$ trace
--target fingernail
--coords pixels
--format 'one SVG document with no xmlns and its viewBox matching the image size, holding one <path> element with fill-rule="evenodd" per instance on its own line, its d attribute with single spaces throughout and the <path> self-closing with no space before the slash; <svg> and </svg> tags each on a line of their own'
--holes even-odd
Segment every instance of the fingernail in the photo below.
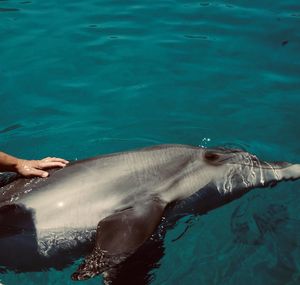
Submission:
<svg viewBox="0 0 300 285">
<path fill-rule="evenodd" d="M 42 177 L 47 177 L 48 175 L 48 173 L 46 172 L 42 174 Z"/>
</svg>

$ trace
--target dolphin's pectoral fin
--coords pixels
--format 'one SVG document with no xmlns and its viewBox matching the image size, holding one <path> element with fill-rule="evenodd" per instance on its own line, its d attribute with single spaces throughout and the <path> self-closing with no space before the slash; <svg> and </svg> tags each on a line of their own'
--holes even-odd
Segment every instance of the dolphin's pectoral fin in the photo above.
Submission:
<svg viewBox="0 0 300 285">
<path fill-rule="evenodd" d="M 107 252 L 97 248 L 95 248 L 91 254 L 87 256 L 82 264 L 78 267 L 77 271 L 72 274 L 72 280 L 78 281 L 79 280 L 86 280 L 104 272 L 117 265 L 126 259 L 126 254 L 122 255 L 122 254 L 114 256 L 110 256 Z"/>
<path fill-rule="evenodd" d="M 151 199 L 126 210 L 111 215 L 98 223 L 95 248 L 91 254 L 85 258 L 85 261 L 81 264 L 77 270 L 72 276 L 72 280 L 84 280 L 92 277 L 110 269 L 123 262 L 126 258 L 132 254 L 151 236 L 161 220 L 165 206 L 166 205 L 157 199 Z"/>
</svg>

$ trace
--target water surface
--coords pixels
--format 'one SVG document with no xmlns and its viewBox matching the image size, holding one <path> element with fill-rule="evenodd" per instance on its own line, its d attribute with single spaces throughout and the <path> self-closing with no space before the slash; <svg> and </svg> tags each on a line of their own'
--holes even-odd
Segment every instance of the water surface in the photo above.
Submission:
<svg viewBox="0 0 300 285">
<path fill-rule="evenodd" d="M 224 145 L 240 146 L 268 160 L 300 161 L 299 95 L 300 85 L 300 5 L 296 0 L 278 1 L 154 1 L 104 1 L 100 0 L 74 1 L 15 1 L 0 1 L 0 90 L 1 106 L 0 129 L 0 150 L 26 158 L 39 158 L 52 155 L 75 159 L 162 143 L 180 143 L 205 146 Z M 299 206 L 300 184 L 296 182 L 283 184 L 271 190 L 258 190 L 229 205 L 194 220 L 187 232 L 180 239 L 174 240 L 185 230 L 185 221 L 180 222 L 166 237 L 164 257 L 160 261 L 160 267 L 153 270 L 152 284 L 240 284 L 242 279 L 244 284 L 299 284 L 300 268 Z M 0 275 L 0 281 L 6 285 L 23 284 L 73 284 L 69 277 L 76 265 L 61 271 L 17 274 L 9 272 Z M 265 231 L 258 227 L 257 215 L 264 218 Z M 100 284 L 97 278 L 81 284 Z"/>
</svg>

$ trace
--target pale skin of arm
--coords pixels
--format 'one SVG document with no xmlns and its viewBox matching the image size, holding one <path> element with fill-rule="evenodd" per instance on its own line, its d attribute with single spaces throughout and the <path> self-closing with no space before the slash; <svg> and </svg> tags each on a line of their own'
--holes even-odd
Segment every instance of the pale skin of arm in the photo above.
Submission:
<svg viewBox="0 0 300 285">
<path fill-rule="evenodd" d="M 53 157 L 49 157 L 39 160 L 27 160 L 18 158 L 7 154 L 3 152 L 0 152 L 0 172 L 15 172 L 23 176 L 28 177 L 35 177 L 33 176 L 42 177 L 48 177 L 49 173 L 45 170 L 48 169 L 58 167 L 65 167 L 69 162 L 65 159 Z"/>
</svg>

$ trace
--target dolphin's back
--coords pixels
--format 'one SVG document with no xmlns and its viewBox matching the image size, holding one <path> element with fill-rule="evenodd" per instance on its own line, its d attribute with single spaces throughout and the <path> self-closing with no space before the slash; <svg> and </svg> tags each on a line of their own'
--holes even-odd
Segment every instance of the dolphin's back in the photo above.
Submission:
<svg viewBox="0 0 300 285">
<path fill-rule="evenodd" d="M 168 188 L 172 186 L 174 176 L 183 169 L 194 154 L 196 148 L 188 146 L 176 145 L 163 145 L 140 150 L 100 156 L 90 159 L 75 162 L 62 169 L 51 170 L 49 178 L 18 178 L 1 189 L 0 205 L 15 203 L 21 204 L 35 211 L 36 226 L 38 230 L 65 228 L 80 228 L 87 229 L 96 227 L 98 221 L 117 211 L 130 207 L 137 201 L 146 200 L 151 196 L 158 196 L 162 199 L 169 199 L 167 194 Z"/>
</svg>

